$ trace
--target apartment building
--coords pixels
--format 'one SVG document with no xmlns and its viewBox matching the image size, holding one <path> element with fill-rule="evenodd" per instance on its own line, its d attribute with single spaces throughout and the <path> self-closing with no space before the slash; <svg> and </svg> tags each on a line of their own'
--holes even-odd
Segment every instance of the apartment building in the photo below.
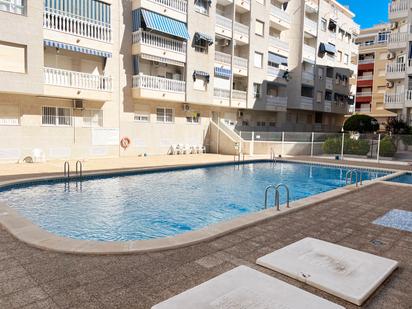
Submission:
<svg viewBox="0 0 412 309">
<path fill-rule="evenodd" d="M 114 0 L 47 0 L 43 1 L 1 0 L 0 5 L 0 27 L 7 30 L 0 33 L 0 160 L 15 161 L 34 154 L 46 158 L 82 158 L 152 154 L 166 154 L 172 144 L 206 145 L 210 120 L 221 121 L 242 130 L 285 131 L 338 130 L 350 103 L 350 89 L 348 80 L 357 68 L 350 60 L 357 50 L 354 40 L 360 29 L 353 21 L 354 14 L 334 0 L 219 0 L 215 1 L 157 0 L 118 1 Z M 131 141 L 129 147 L 121 148 L 119 142 L 125 136 Z"/>
<path fill-rule="evenodd" d="M 359 47 L 358 72 L 356 87 L 356 103 L 352 112 L 369 115 L 376 118 L 383 128 L 388 119 L 397 115 L 385 109 L 384 102 L 384 96 L 387 89 L 386 73 L 391 74 L 391 66 L 388 66 L 388 40 L 390 32 L 390 24 L 385 23 L 376 25 L 370 28 L 361 30 L 356 42 Z"/>
<path fill-rule="evenodd" d="M 412 76 L 411 48 L 412 36 L 411 24 L 412 16 L 412 1 L 405 0 L 390 1 L 389 8 L 390 33 L 388 40 L 388 61 L 386 78 L 388 82 L 387 89 L 384 99 L 385 108 L 399 115 L 397 116 L 412 125 Z"/>
</svg>

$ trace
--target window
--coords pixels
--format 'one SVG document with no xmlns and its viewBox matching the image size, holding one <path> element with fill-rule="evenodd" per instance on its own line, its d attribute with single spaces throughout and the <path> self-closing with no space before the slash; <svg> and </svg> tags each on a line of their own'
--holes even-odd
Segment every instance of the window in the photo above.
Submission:
<svg viewBox="0 0 412 309">
<path fill-rule="evenodd" d="M 317 103 L 321 103 L 322 101 L 323 94 L 322 91 L 318 91 L 317 94 L 317 100 L 316 98 Z"/>
<path fill-rule="evenodd" d="M 134 121 L 137 122 L 150 122 L 150 115 L 147 113 L 146 113 L 139 112 L 134 114 Z"/>
<path fill-rule="evenodd" d="M 86 127 L 103 127 L 103 111 L 101 110 L 84 110 L 83 113 L 83 126 Z"/>
<path fill-rule="evenodd" d="M 342 55 L 343 55 L 342 51 L 338 51 L 338 61 L 341 62 L 342 62 Z"/>
<path fill-rule="evenodd" d="M 345 35 L 345 31 L 342 29 L 340 27 L 338 32 L 339 34 L 339 36 L 338 36 L 340 40 L 343 40 Z"/>
<path fill-rule="evenodd" d="M 332 101 L 332 92 L 326 91 L 325 94 L 325 101 Z"/>
<path fill-rule="evenodd" d="M 347 64 L 345 65 L 349 64 L 349 55 L 348 54 L 344 54 L 344 64 Z"/>
<path fill-rule="evenodd" d="M 172 123 L 173 121 L 173 109 L 167 108 L 157 108 L 156 110 L 157 122 L 168 123 Z"/>
<path fill-rule="evenodd" d="M 208 14 L 209 12 L 209 1 L 207 0 L 195 0 L 195 5 L 194 3 L 195 11 L 196 11 L 203 14 Z"/>
<path fill-rule="evenodd" d="M 256 20 L 255 25 L 255 34 L 260 36 L 264 36 L 264 22 L 260 21 L 261 20 Z"/>
<path fill-rule="evenodd" d="M 318 75 L 319 79 L 322 79 L 324 75 L 324 68 L 318 68 Z"/>
<path fill-rule="evenodd" d="M 326 31 L 327 27 L 327 20 L 323 18 L 322 17 L 321 24 L 321 29 L 322 31 Z"/>
<path fill-rule="evenodd" d="M 258 127 L 265 127 L 266 125 L 267 124 L 263 121 L 258 121 L 257 124 Z"/>
<path fill-rule="evenodd" d="M 25 0 L 0 0 L 0 11 L 4 11 L 22 15 L 25 14 Z"/>
<path fill-rule="evenodd" d="M 200 113 L 194 112 L 192 112 L 191 115 L 186 116 L 186 121 L 187 123 L 198 124 L 200 123 Z"/>
<path fill-rule="evenodd" d="M 255 52 L 254 55 L 254 66 L 258 68 L 262 68 L 263 66 L 263 54 L 258 52 Z"/>
<path fill-rule="evenodd" d="M 71 126 L 72 121 L 71 116 L 71 108 L 55 107 L 44 106 L 43 108 L 42 106 L 42 125 L 68 126 Z"/>
<path fill-rule="evenodd" d="M 197 41 L 194 45 L 195 51 L 198 52 L 206 54 L 208 53 L 208 46 L 207 42 L 203 40 L 201 40 Z"/>
<path fill-rule="evenodd" d="M 7 59 L 7 61 L 0 61 L 0 71 L 5 71 L 19 73 L 26 73 L 26 46 L 9 43 L 0 42 L 0 59 Z M 2 1 L 4 0 L 0 0 L 0 8 Z"/>
<path fill-rule="evenodd" d="M 331 19 L 330 18 L 328 28 L 331 32 L 336 33 L 337 25 L 335 21 Z"/>
<path fill-rule="evenodd" d="M 242 126 L 249 126 L 249 122 L 247 120 L 243 120 L 242 122 Z"/>
<path fill-rule="evenodd" d="M 0 126 L 14 126 L 19 125 L 20 116 L 19 107 L 18 105 L 12 104 L 0 104 Z"/>
<path fill-rule="evenodd" d="M 261 84 L 258 83 L 254 83 L 253 86 L 253 90 L 254 98 L 260 98 L 261 96 Z"/>
<path fill-rule="evenodd" d="M 269 126 L 272 127 L 276 127 L 276 122 L 269 122 Z"/>
</svg>

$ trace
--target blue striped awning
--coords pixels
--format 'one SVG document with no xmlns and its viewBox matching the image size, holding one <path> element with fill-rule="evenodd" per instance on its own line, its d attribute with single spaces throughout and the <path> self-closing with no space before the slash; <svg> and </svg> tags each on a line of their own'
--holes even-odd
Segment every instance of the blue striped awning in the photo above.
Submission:
<svg viewBox="0 0 412 309">
<path fill-rule="evenodd" d="M 288 60 L 287 58 L 280 55 L 269 52 L 268 55 L 268 61 L 274 63 L 281 65 L 287 66 L 288 64 Z"/>
<path fill-rule="evenodd" d="M 230 78 L 232 75 L 232 71 L 229 69 L 227 69 L 219 67 L 216 67 L 214 68 L 215 76 L 217 76 L 225 78 Z"/>
<path fill-rule="evenodd" d="M 44 40 L 44 46 L 52 47 L 71 51 L 76 52 L 93 55 L 101 57 L 110 58 L 112 57 L 112 54 L 108 52 L 82 47 L 64 43 L 55 41 L 48 40 Z"/>
<path fill-rule="evenodd" d="M 182 22 L 167 17 L 153 12 L 142 9 L 137 10 L 133 11 L 133 31 L 137 31 L 140 27 L 147 28 L 154 30 L 174 36 L 187 40 L 190 38 L 187 28 L 186 24 Z"/>
<path fill-rule="evenodd" d="M 95 0 L 44 0 L 44 7 L 46 12 L 57 12 L 65 14 L 69 16 L 78 16 L 82 17 L 87 20 L 107 24 L 111 24 L 111 5 L 101 1 Z"/>
</svg>

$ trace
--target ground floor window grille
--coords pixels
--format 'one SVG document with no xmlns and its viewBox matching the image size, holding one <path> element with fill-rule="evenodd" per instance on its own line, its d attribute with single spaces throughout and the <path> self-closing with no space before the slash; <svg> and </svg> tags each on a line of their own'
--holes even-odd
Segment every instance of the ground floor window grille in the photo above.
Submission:
<svg viewBox="0 0 412 309">
<path fill-rule="evenodd" d="M 71 126 L 72 123 L 71 110 L 70 108 L 58 107 L 53 107 L 45 106 L 43 107 L 42 108 L 42 124 L 45 125 L 66 126 Z"/>
<path fill-rule="evenodd" d="M 135 113 L 134 116 L 134 121 L 137 122 L 148 122 L 150 121 L 150 117 L 149 114 L 139 113 Z"/>
<path fill-rule="evenodd" d="M 167 123 L 172 123 L 173 121 L 173 109 L 167 108 L 157 108 L 156 110 L 157 120 L 158 122 Z"/>
<path fill-rule="evenodd" d="M 103 127 L 103 111 L 101 110 L 84 110 L 83 113 L 83 126 L 86 127 Z"/>
</svg>

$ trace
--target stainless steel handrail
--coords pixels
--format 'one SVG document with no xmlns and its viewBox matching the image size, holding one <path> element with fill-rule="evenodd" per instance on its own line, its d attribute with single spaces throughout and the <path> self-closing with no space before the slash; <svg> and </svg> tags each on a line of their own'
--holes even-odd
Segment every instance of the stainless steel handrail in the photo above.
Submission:
<svg viewBox="0 0 412 309">
<path fill-rule="evenodd" d="M 361 187 L 363 185 L 362 172 L 361 172 L 356 169 L 351 169 L 347 171 L 345 178 L 345 182 L 346 186 L 348 183 L 348 179 L 350 176 L 350 184 L 354 183 L 352 179 L 353 173 L 355 173 L 356 179 L 356 187 L 358 187 L 358 183 Z"/>
<path fill-rule="evenodd" d="M 65 161 L 64 164 L 64 177 L 70 178 L 70 163 L 67 161 Z"/>
<path fill-rule="evenodd" d="M 282 187 L 284 187 L 286 191 L 287 195 L 287 203 L 286 207 L 289 208 L 290 208 L 290 192 L 288 186 L 285 184 L 280 184 L 275 187 L 276 192 L 275 195 L 275 204 L 278 211 L 280 210 L 280 194 L 279 189 Z"/>
</svg>

